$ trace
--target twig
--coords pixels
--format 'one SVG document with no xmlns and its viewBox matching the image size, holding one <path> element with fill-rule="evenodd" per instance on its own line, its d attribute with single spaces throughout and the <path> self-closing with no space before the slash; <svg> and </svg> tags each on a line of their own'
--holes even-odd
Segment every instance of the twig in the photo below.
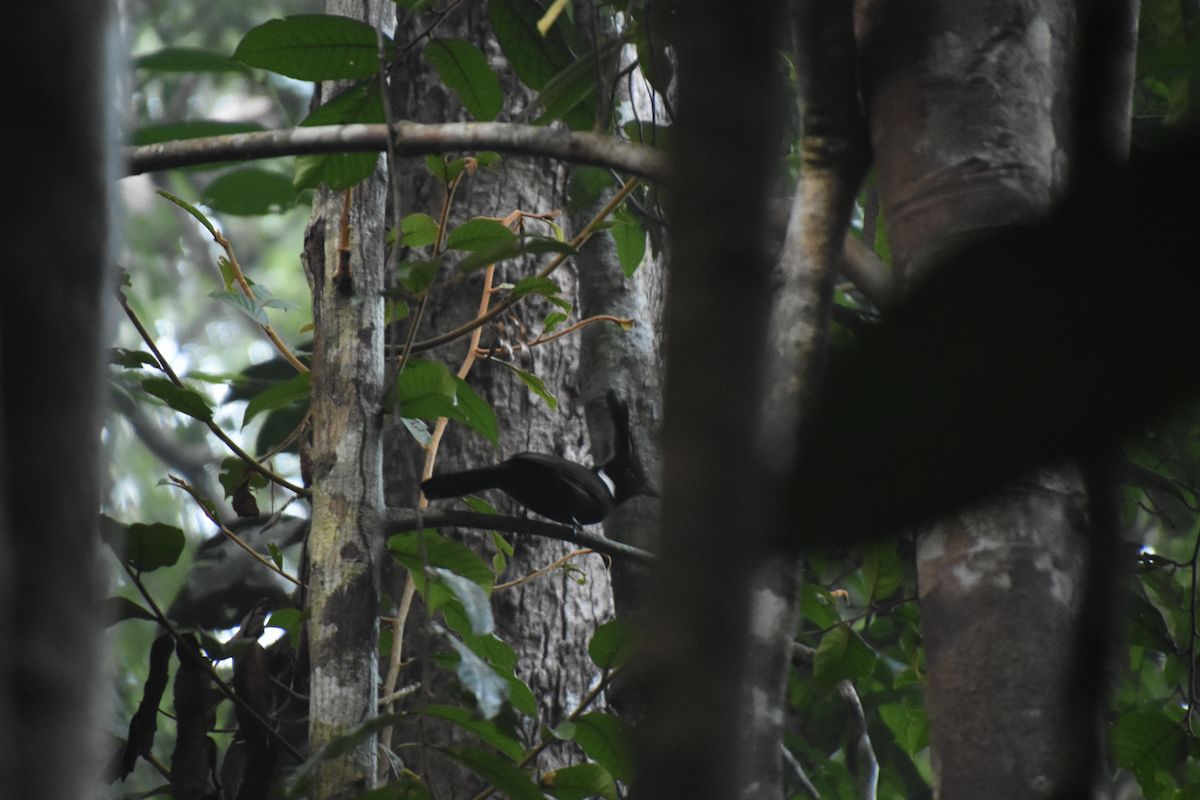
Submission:
<svg viewBox="0 0 1200 800">
<path fill-rule="evenodd" d="M 597 552 L 591 549 L 583 549 L 574 551 L 559 559 L 544 568 L 539 569 L 513 581 L 493 586 L 493 591 L 510 588 L 533 579 L 549 572 L 557 568 L 577 556 L 590 554 Z"/>
<path fill-rule="evenodd" d="M 304 497 L 311 497 L 311 491 L 293 484 L 264 466 L 243 450 L 214 422 L 210 420 L 204 422 L 217 437 L 251 468 L 279 485 Z M 157 360 L 160 368 L 178 388 L 188 389 L 158 349 L 150 335 L 131 308 L 123 292 L 117 291 L 116 295 L 123 309 Z"/>
</svg>

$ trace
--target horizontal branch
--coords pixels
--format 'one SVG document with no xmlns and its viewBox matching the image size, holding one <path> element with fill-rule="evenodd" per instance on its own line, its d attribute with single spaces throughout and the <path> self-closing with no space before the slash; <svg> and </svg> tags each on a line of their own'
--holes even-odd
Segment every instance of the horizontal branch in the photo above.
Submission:
<svg viewBox="0 0 1200 800">
<path fill-rule="evenodd" d="M 609 168 L 657 181 L 665 181 L 668 171 L 668 156 L 663 151 L 592 132 L 572 132 L 547 127 L 506 123 L 473 123 L 423 124 L 400 122 L 396 124 L 395 151 L 398 156 L 410 157 L 464 150 L 485 150 L 555 158 L 568 162 Z M 235 134 L 172 141 L 123 149 L 128 175 L 211 163 L 327 153 L 380 152 L 386 149 L 386 124 L 309 127 Z"/>
<path fill-rule="evenodd" d="M 575 543 L 607 555 L 644 563 L 652 563 L 657 559 L 654 554 L 644 550 L 569 526 L 529 519 L 462 511 L 445 511 L 423 514 L 419 521 L 416 510 L 407 508 L 387 508 L 384 515 L 384 530 L 387 535 L 411 531 L 419 528 L 456 527 L 496 530 L 537 536 Z"/>
</svg>

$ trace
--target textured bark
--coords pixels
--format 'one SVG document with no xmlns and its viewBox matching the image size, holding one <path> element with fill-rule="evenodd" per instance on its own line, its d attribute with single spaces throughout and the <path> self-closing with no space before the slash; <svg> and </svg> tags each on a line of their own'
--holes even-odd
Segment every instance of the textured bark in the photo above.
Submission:
<svg viewBox="0 0 1200 800">
<path fill-rule="evenodd" d="M 824 373 L 834 280 L 841 261 L 851 210 L 871 157 L 866 127 L 858 105 L 852 0 L 803 0 L 790 4 L 796 39 L 796 65 L 800 76 L 801 152 L 802 166 L 782 253 L 771 277 L 771 314 L 766 346 L 766 376 L 757 431 L 757 458 L 763 465 L 772 490 L 762 501 L 769 504 L 773 538 L 782 538 L 787 528 L 781 518 L 796 451 L 793 446 Z M 777 558 L 760 564 L 751 581 L 750 635 L 746 646 L 740 730 L 739 798 L 783 798 L 782 759 L 784 712 L 799 605 L 801 565 L 797 559 Z"/>
<path fill-rule="evenodd" d="M 553 727 L 577 706 L 597 677 L 585 647 L 595 627 L 612 616 L 611 592 L 603 558 L 589 554 L 571 560 L 587 580 L 582 586 L 568 573 L 557 571 L 492 595 L 498 635 L 512 646 L 518 658 L 516 670 L 537 698 L 541 720 Z M 499 453 L 477 434 L 453 422 L 447 428 L 434 470 L 439 473 L 494 463 L 521 451 L 548 453 L 592 464 L 578 366 L 577 334 L 531 349 L 532 364 L 523 364 L 517 350 L 516 365 L 539 376 L 558 400 L 558 410 L 551 410 L 504 365 L 478 360 L 466 380 L 494 408 L 500 429 Z M 476 216 L 503 217 L 515 210 L 546 212 L 561 209 L 565 202 L 566 166 L 549 160 L 507 155 L 498 165 L 464 179 L 455 196 L 450 226 Z M 406 57 L 393 78 L 393 106 L 397 117 L 424 123 L 470 119 L 456 96 L 441 84 L 433 67 L 421 58 L 419 47 Z M 478 313 L 483 271 L 432 291 L 417 338 L 418 342 L 465 324 Z M 387 423 L 386 494 L 389 506 L 415 506 L 424 454 L 411 435 L 389 417 Z M 410 768 L 427 773 L 432 789 L 441 800 L 474 797 L 484 783 L 432 751 L 426 760 L 410 748 L 398 751 Z M 563 542 L 505 534 L 516 550 L 498 581 L 511 581 L 581 548 Z M 421 211 L 436 217 L 443 198 L 443 185 L 433 179 L 419 159 L 399 163 L 404 202 L 398 217 Z M 498 64 L 501 51 L 489 32 L 485 4 L 465 4 L 438 27 L 438 36 L 469 39 Z M 423 726 L 398 727 L 392 746 L 413 742 L 479 745 L 477 740 L 430 718 Z M 428 629 L 426 609 L 417 606 L 409 618 L 405 639 L 406 658 L 447 649 Z M 505 68 L 499 72 L 507 104 L 498 121 L 515 118 L 531 97 Z M 531 296 L 512 310 L 533 339 L 552 306 Z M 444 361 L 454 373 L 460 368 L 470 339 L 466 337 L 420 356 Z M 532 272 L 533 260 L 515 259 L 498 264 L 494 284 L 511 283 Z M 490 535 L 480 530 L 443 531 L 488 557 L 496 550 Z M 538 760 L 549 769 L 582 760 L 572 745 L 553 747 Z M 401 10 L 399 43 L 428 27 L 432 15 L 411 17 Z M 575 268 L 569 262 L 552 275 L 569 301 L 576 298 Z M 459 704 L 457 699 L 444 694 L 446 672 L 434 667 L 430 672 L 438 697 L 428 702 Z M 519 507 L 497 491 L 484 496 L 503 513 L 522 513 Z M 402 671 L 400 685 L 421 681 L 422 668 L 415 664 Z M 404 575 L 396 568 L 387 593 L 399 599 Z M 489 348 L 498 342 L 496 324 L 484 329 L 481 346 Z M 391 342 L 401 341 L 409 323 L 402 322 L 388 335 Z M 416 695 L 398 703 L 398 710 L 415 707 L 422 699 Z M 448 265 L 438 281 L 451 280 L 456 270 Z M 511 333 L 517 324 L 505 314 L 502 322 Z M 448 508 L 464 508 L 459 502 L 436 501 Z"/>
<path fill-rule="evenodd" d="M 101 706 L 103 577 L 97 573 L 100 427 L 106 392 L 101 349 L 106 340 L 105 309 L 111 309 L 111 193 L 115 176 L 116 120 L 109 99 L 124 96 L 115 88 L 113 10 L 111 4 L 56 0 L 12 9 L 13 18 L 0 34 L 5 71 L 12 101 L 39 110 L 17 129 L 11 126 L 3 148 L 5 176 L 21 191 L 8 194 L 0 221 L 5 243 L 4 291 L 0 295 L 0 658 L 0 783 L 6 796 L 63 800 L 99 797 Z"/>
<path fill-rule="evenodd" d="M 644 668 L 648 718 L 639 729 L 641 762 L 635 797 L 697 799 L 734 797 L 738 787 L 738 741 L 750 579 L 765 531 L 767 476 L 745 424 L 761 412 L 762 363 L 765 346 L 770 265 L 763 250 L 768 189 L 780 136 L 783 103 L 776 62 L 783 3 L 732 4 L 713 1 L 679 6 L 674 26 L 679 94 L 672 134 L 674 164 L 669 209 L 672 232 L 672 275 L 667 298 L 667 373 L 663 438 L 664 460 L 661 565 L 654 575 Z"/>
<path fill-rule="evenodd" d="M 1023 221 L 1043 214 L 1063 186 L 1068 138 L 1067 61 L 1070 51 L 1072 12 L 1070 3 L 1021 0 L 993 5 L 930 1 L 917 9 L 896 2 L 860 2 L 862 77 L 891 249 L 902 295 L 912 289 L 936 257 L 981 229 Z M 979 507 L 943 519 L 918 537 L 918 563 L 936 794 L 942 799 L 1047 797 L 1052 787 L 1061 698 L 1082 567 L 1082 487 L 1073 470 L 1040 472 Z"/>
<path fill-rule="evenodd" d="M 314 750 L 376 714 L 379 592 L 380 520 L 382 505 L 380 407 L 382 399 L 384 334 L 382 292 L 385 191 L 386 181 L 381 168 L 353 189 L 350 211 L 348 275 L 338 274 L 344 195 L 321 187 L 316 194 L 305 243 L 306 269 L 313 297 L 314 345 L 311 386 L 313 434 L 312 453 L 312 522 L 308 545 L 310 689 L 310 747 Z M 323 762 L 310 782 L 310 798 L 350 798 L 375 785 L 376 747 L 374 735 L 346 754 Z M 354 0 L 328 0 L 326 12 L 361 18 L 365 5 Z M 328 98 L 334 86 L 325 83 L 323 93 Z"/>
</svg>

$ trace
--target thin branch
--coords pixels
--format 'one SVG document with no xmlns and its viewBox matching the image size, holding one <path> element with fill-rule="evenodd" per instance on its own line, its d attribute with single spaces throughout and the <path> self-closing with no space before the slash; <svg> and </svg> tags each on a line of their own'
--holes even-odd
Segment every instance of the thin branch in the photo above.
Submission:
<svg viewBox="0 0 1200 800">
<path fill-rule="evenodd" d="M 879 776 L 879 765 L 870 740 L 863 706 L 853 684 L 848 678 L 837 683 L 837 691 L 850 709 L 853 717 L 854 733 L 857 738 L 856 746 L 859 763 L 856 777 L 859 783 L 859 789 L 862 800 L 875 800 L 877 791 Z"/>
<path fill-rule="evenodd" d="M 571 132 L 539 126 L 504 123 L 469 123 L 423 124 L 401 121 L 396 124 L 393 142 L 396 157 L 413 157 L 462 150 L 486 150 L 554 158 L 572 163 L 612 168 L 651 180 L 666 182 L 669 170 L 669 157 L 664 151 L 591 132 Z M 387 126 L 383 124 L 308 127 L 207 137 L 122 148 L 128 175 L 227 161 L 264 159 L 293 155 L 385 151 L 387 143 Z"/>
<path fill-rule="evenodd" d="M 413 345 L 411 349 L 415 353 L 432 349 L 454 341 L 480 327 L 505 311 L 516 301 L 510 296 L 489 311 L 457 329 L 429 340 Z M 637 176 L 628 181 L 614 197 L 570 243 L 573 248 L 577 249 L 591 237 L 599 224 L 607 218 L 636 186 L 641 181 Z M 567 255 L 560 253 L 547 267 L 537 274 L 538 279 L 546 277 L 566 259 Z"/>
<path fill-rule="evenodd" d="M 508 349 L 513 351 L 546 343 L 575 331 L 589 324 L 601 321 L 608 321 L 616 323 L 627 329 L 631 328 L 636 321 L 632 318 L 624 318 L 608 315 L 597 315 L 578 322 L 560 331 L 547 335 L 540 336 L 527 343 L 515 343 Z M 479 357 L 487 358 L 499 353 L 506 352 L 504 348 L 483 349 L 471 348 L 473 352 Z"/>
<path fill-rule="evenodd" d="M 591 549 L 582 549 L 570 553 L 547 566 L 534 571 L 522 577 L 512 581 L 493 586 L 493 591 L 496 591 L 513 587 L 520 584 L 534 579 L 556 569 L 577 556 L 590 554 L 597 552 Z"/>
<path fill-rule="evenodd" d="M 203 421 L 209 428 L 231 451 L 245 462 L 249 468 L 258 472 L 279 485 L 304 497 L 311 497 L 311 491 L 293 484 L 264 466 L 238 446 L 214 421 Z M 180 389 L 189 389 L 171 368 L 168 362 L 158 349 L 152 338 L 129 305 L 127 299 L 121 291 L 116 292 L 118 300 L 126 314 L 155 357 L 162 372 Z"/>
<path fill-rule="evenodd" d="M 529 519 L 462 511 L 446 511 L 423 514 L 419 521 L 417 510 L 405 508 L 389 508 L 384 511 L 383 526 L 386 536 L 425 528 L 448 527 L 457 527 L 495 530 L 539 536 L 574 543 L 616 558 L 622 558 L 642 563 L 652 563 L 657 559 L 653 553 L 569 526 Z"/>
</svg>

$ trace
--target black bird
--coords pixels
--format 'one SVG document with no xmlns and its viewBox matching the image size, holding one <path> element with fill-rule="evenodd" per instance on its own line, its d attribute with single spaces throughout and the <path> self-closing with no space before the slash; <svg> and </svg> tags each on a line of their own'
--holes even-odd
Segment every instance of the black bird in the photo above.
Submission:
<svg viewBox="0 0 1200 800">
<path fill-rule="evenodd" d="M 421 484 L 422 491 L 428 499 L 450 498 L 497 487 L 535 513 L 564 524 L 583 525 L 602 521 L 620 504 L 637 495 L 659 497 L 650 485 L 634 448 L 630 433 L 627 403 L 618 400 L 614 390 L 608 390 L 606 400 L 615 428 L 614 456 L 600 467 L 592 468 L 555 456 L 533 453 L 518 454 L 497 465 L 431 477 Z"/>
</svg>

